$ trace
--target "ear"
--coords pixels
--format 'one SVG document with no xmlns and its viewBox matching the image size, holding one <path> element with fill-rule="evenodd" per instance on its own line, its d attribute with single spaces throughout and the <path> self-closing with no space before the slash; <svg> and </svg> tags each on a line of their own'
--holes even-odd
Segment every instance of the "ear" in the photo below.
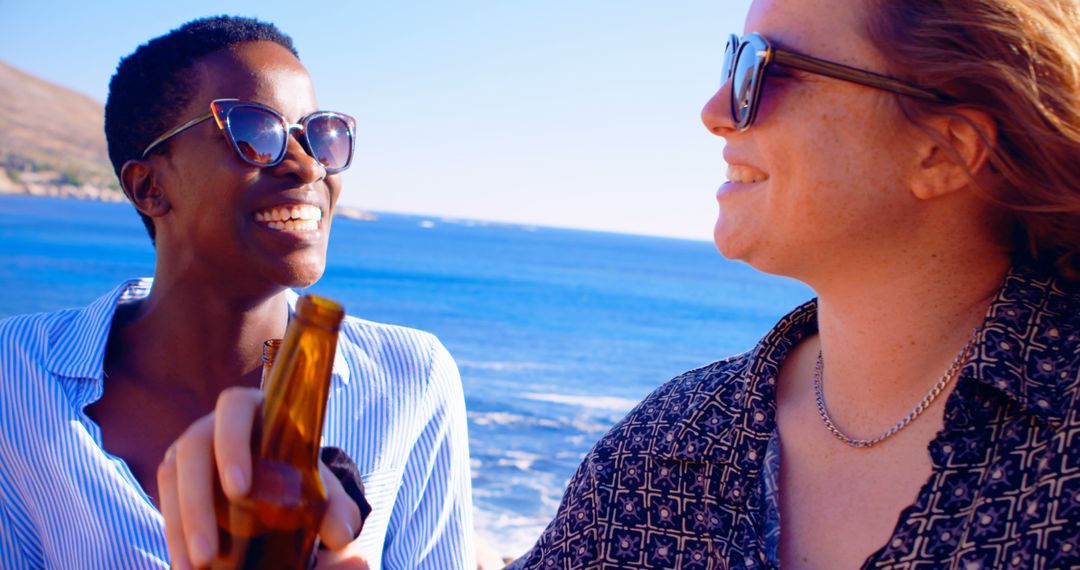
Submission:
<svg viewBox="0 0 1080 570">
<path fill-rule="evenodd" d="M 917 198 L 925 200 L 946 195 L 968 187 L 972 181 L 983 173 L 997 140 L 997 130 L 994 121 L 987 113 L 972 109 L 956 109 L 947 114 L 920 120 L 920 125 L 926 132 L 925 144 L 920 151 L 920 170 L 912 186 L 912 192 Z"/>
<path fill-rule="evenodd" d="M 170 206 L 161 186 L 157 183 L 153 168 L 147 160 L 129 160 L 121 168 L 120 179 L 121 185 L 126 196 L 140 212 L 151 218 L 161 217 L 170 210 Z"/>
</svg>

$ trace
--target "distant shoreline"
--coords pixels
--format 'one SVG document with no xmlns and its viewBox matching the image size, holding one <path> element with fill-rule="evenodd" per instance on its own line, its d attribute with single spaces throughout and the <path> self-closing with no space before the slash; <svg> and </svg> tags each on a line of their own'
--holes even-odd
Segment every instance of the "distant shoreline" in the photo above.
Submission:
<svg viewBox="0 0 1080 570">
<path fill-rule="evenodd" d="M 89 183 L 74 184 L 64 179 L 64 175 L 53 171 L 30 172 L 19 172 L 17 181 L 12 179 L 8 171 L 0 168 L 0 195 L 12 195 L 62 199 L 86 200 L 104 202 L 127 202 L 126 196 L 118 190 Z M 338 205 L 334 213 L 335 217 L 364 221 L 373 221 L 378 219 L 377 214 L 358 208 Z"/>
</svg>

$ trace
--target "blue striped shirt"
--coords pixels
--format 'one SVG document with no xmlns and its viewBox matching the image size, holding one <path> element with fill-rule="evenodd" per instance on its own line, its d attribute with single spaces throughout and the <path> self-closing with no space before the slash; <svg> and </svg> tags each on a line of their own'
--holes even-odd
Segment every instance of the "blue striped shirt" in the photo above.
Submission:
<svg viewBox="0 0 1080 570">
<path fill-rule="evenodd" d="M 13 317 L 0 322 L 0 569 L 43 568 L 168 568 L 163 519 L 124 461 L 103 449 L 100 429 L 83 410 L 101 397 L 105 388 L 103 362 L 115 306 L 147 297 L 153 280 L 129 280 L 83 309 Z M 323 445 L 342 447 L 357 463 L 373 510 L 361 534 L 362 551 L 373 568 L 474 568 L 471 490 L 464 399 L 458 371 L 449 353 L 435 337 L 425 332 L 348 317 L 341 328 L 325 425 Z"/>
</svg>

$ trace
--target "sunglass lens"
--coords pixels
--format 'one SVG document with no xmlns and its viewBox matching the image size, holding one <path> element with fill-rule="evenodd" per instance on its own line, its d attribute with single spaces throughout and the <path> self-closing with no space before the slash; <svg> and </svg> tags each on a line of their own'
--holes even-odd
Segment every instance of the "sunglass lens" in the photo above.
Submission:
<svg viewBox="0 0 1080 570">
<path fill-rule="evenodd" d="M 353 140 L 350 131 L 350 126 L 343 118 L 333 115 L 318 115 L 310 119 L 305 127 L 308 141 L 312 155 L 327 169 L 340 170 L 348 166 L 351 157 Z"/>
<path fill-rule="evenodd" d="M 280 159 L 285 149 L 285 130 L 281 120 L 268 111 L 255 107 L 237 107 L 230 111 L 228 117 L 228 123 L 231 134 L 238 150 L 249 161 L 255 164 L 266 165 L 271 164 Z"/>
<path fill-rule="evenodd" d="M 731 106 L 732 118 L 739 127 L 743 128 L 747 126 L 751 116 L 755 87 L 754 83 L 757 79 L 757 58 L 752 46 L 744 44 L 735 57 L 731 88 Z"/>
<path fill-rule="evenodd" d="M 725 82 L 731 77 L 732 66 L 735 56 L 735 52 L 738 46 L 738 38 L 733 35 L 728 41 L 725 47 L 721 72 L 721 83 Z"/>
</svg>

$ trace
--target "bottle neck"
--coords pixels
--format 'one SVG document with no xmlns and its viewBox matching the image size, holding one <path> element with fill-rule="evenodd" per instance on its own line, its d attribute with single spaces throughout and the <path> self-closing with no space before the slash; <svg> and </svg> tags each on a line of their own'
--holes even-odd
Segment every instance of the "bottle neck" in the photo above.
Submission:
<svg viewBox="0 0 1080 570">
<path fill-rule="evenodd" d="M 316 315 L 312 318 L 311 303 L 304 303 L 310 297 L 304 297 L 297 305 L 297 312 L 291 321 L 264 387 L 266 398 L 263 405 L 261 434 L 257 451 L 263 459 L 286 462 L 295 465 L 316 465 L 327 401 L 329 395 L 337 338 L 337 327 L 344 315 L 338 306 L 335 322 L 327 321 L 325 307 L 316 306 Z"/>
</svg>

